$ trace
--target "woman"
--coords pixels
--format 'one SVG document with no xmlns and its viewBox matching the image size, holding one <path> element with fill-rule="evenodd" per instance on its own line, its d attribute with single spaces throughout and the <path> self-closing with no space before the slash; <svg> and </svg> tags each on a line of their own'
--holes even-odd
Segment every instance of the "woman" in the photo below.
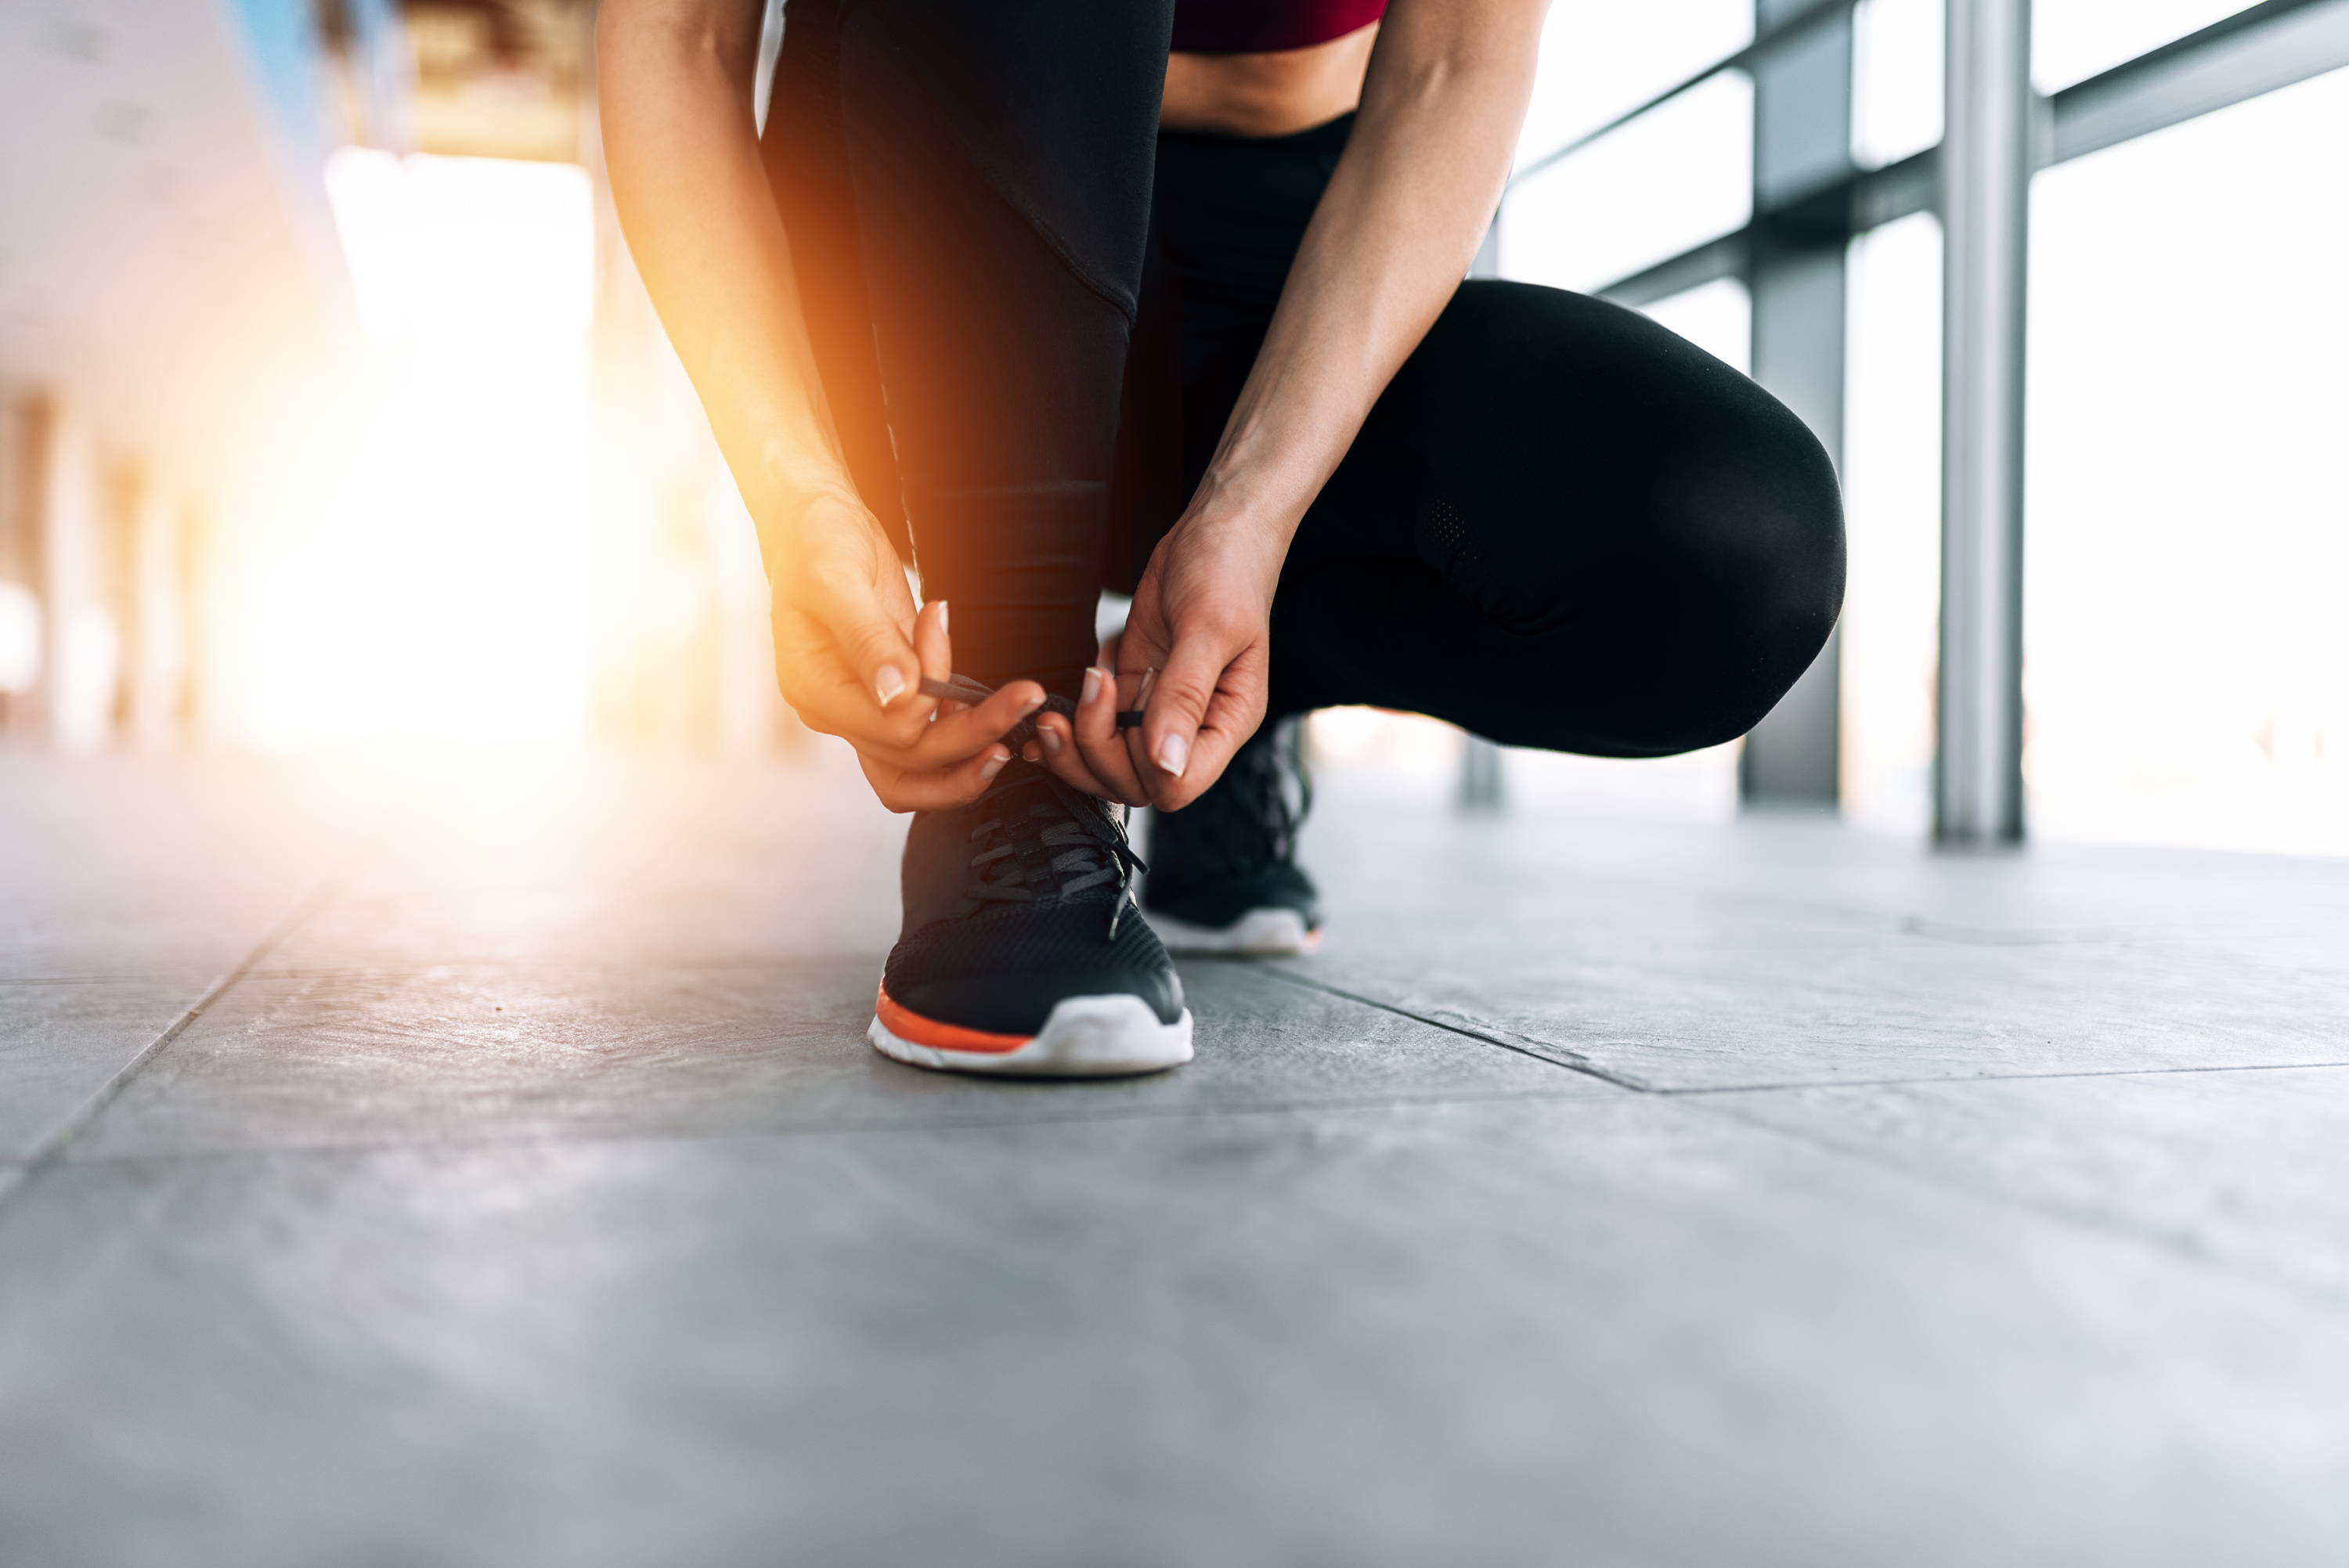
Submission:
<svg viewBox="0 0 2349 1568">
<path fill-rule="evenodd" d="M 1147 1071 L 1189 1059 L 1192 1024 L 1157 931 L 1244 952 L 1300 949 L 1317 924 L 1311 885 L 1293 863 L 1283 756 L 1269 724 L 1328 704 L 1365 703 L 1432 714 L 1500 741 L 1613 757 L 1661 756 L 1729 740 L 1763 716 L 1821 648 L 1841 603 L 1844 545 L 1835 478 L 1816 439 L 1754 384 L 1638 315 L 1562 291 L 1463 277 L 1494 212 L 1531 87 L 1543 0 L 792 0 L 762 149 L 750 119 L 761 0 L 605 0 L 599 28 L 601 108 L 613 189 L 636 257 L 759 527 L 772 583 L 780 679 L 802 718 L 852 743 L 880 800 L 912 816 L 902 871 L 905 929 L 885 966 L 871 1039 L 898 1059 L 957 1070 L 1080 1075 Z M 1155 807 L 1145 923 L 1127 902 L 1134 857 L 1116 803 Z M 1097 656 L 1092 612 L 1104 585 L 1133 592 L 1126 631 Z M 903 565 L 908 543 L 926 602 L 916 610 Z"/>
</svg>

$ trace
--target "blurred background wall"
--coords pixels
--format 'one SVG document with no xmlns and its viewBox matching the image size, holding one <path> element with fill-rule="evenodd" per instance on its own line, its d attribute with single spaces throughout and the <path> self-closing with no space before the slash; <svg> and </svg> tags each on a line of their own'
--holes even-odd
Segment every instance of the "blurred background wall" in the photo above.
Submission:
<svg viewBox="0 0 2349 1568">
<path fill-rule="evenodd" d="M 601 742 L 745 753 L 797 743 L 776 695 L 753 538 L 613 223 L 594 126 L 591 0 L 0 0 L 0 737 L 24 749 Z M 2333 604 L 2348 570 L 2349 5 L 2339 0 L 2036 0 L 2029 41 L 2036 146 L 2030 216 L 2022 773 L 2037 835 L 2349 852 L 2349 622 Z M 1854 576 L 1838 645 L 1757 743 L 1651 764 L 1480 753 L 1443 727 L 1373 713 L 1323 715 L 1314 735 L 1324 759 L 1424 795 L 1701 817 L 1788 799 L 1910 833 L 1931 821 L 1940 674 L 1943 230 L 1934 194 L 1950 15 L 1940 0 L 1557 0 L 1516 176 L 1479 267 L 1630 303 L 1781 391 L 1840 455 L 1850 496 Z"/>
<path fill-rule="evenodd" d="M 757 555 L 698 410 L 629 264 L 597 172 L 588 0 L 11 0 L 0 8 L 0 724 L 12 744 L 84 751 L 117 745 L 308 747 L 355 742 L 620 739 L 692 748 L 765 748 L 793 733 L 774 692 Z"/>
</svg>

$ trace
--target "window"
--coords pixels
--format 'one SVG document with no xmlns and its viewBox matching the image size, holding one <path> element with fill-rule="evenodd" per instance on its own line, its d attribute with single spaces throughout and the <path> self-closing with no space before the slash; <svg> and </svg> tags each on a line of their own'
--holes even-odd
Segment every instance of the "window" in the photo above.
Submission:
<svg viewBox="0 0 2349 1568">
<path fill-rule="evenodd" d="M 1943 133 L 1945 9 L 1941 0 L 1862 0 L 1854 12 L 1854 160 L 1863 167 L 1882 167 L 1937 145 Z"/>
<path fill-rule="evenodd" d="M 2349 489 L 2341 451 L 2349 422 L 2349 294 L 2341 285 L 2349 243 L 2349 71 L 2339 71 L 2044 172 L 2035 188 L 2025 633 L 2026 764 L 2034 830 L 2040 835 L 2349 851 L 2349 619 L 2340 613 L 2341 583 L 2349 581 Z"/>
<path fill-rule="evenodd" d="M 2040 91 L 2052 93 L 2247 8 L 2244 0 L 2033 0 L 2033 75 Z"/>
<path fill-rule="evenodd" d="M 1920 832 L 1930 823 L 1938 662 L 1940 484 L 1941 232 L 1936 217 L 1922 213 L 1862 234 L 1850 253 L 1844 476 L 1848 556 L 1847 596 L 1842 624 L 1840 792 L 1847 815 L 1867 825 Z"/>
<path fill-rule="evenodd" d="M 1527 164 L 1623 114 L 1746 45 L 1753 36 L 1754 8 L 1751 0 L 1679 0 L 1671 6 L 1614 4 L 1605 0 L 1557 0 L 1544 29 L 1536 88 L 1519 143 L 1518 163 Z"/>
<path fill-rule="evenodd" d="M 1498 224 L 1502 275 L 1582 291 L 1596 289 L 1708 240 L 1742 227 L 1750 214 L 1753 98 L 1751 81 L 1740 73 L 1725 73 L 1516 184 Z"/>
</svg>

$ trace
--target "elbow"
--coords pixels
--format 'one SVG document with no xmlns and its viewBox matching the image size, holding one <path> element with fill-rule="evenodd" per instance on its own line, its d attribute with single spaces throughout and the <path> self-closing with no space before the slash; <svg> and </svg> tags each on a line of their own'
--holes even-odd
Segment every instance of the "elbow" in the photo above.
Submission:
<svg viewBox="0 0 2349 1568">
<path fill-rule="evenodd" d="M 594 41 L 599 89 L 610 93 L 616 75 L 647 68 L 673 72 L 702 83 L 717 79 L 749 101 L 757 66 L 763 6 L 709 3 L 678 6 L 648 0 L 602 0 L 595 24 Z"/>
<path fill-rule="evenodd" d="M 1364 108 L 1376 98 L 1393 110 L 1408 106 L 1449 117 L 1512 102 L 1521 108 L 1530 95 L 1539 36 L 1537 9 L 1527 17 L 1506 23 L 1473 26 L 1450 20 L 1418 20 L 1418 26 L 1399 26 L 1392 17 L 1384 25 L 1365 85 Z"/>
</svg>

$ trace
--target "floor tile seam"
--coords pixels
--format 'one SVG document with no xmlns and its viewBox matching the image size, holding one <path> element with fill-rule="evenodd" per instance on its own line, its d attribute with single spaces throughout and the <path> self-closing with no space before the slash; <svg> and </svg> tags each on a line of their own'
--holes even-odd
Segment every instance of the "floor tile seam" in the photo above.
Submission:
<svg viewBox="0 0 2349 1568">
<path fill-rule="evenodd" d="M 1670 883 L 1671 889 L 1693 900 L 1721 902 L 1763 911 L 1781 911 L 1811 918 L 1830 917 L 1838 925 L 1871 930 L 1879 934 L 1906 935 L 1970 946 L 2055 946 L 2173 941 L 2221 932 L 2218 926 L 2139 926 L 2107 923 L 2000 925 L 1890 911 L 1833 898 L 1764 892 L 1712 881 L 1693 880 Z M 1605 882 L 1651 893 L 1659 886 L 1651 879 L 1610 875 Z"/>
<path fill-rule="evenodd" d="M 517 959 L 431 959 L 389 963 L 255 968 L 246 973 L 249 979 L 400 978 L 419 976 L 443 970 L 481 974 L 607 967 L 607 964 L 590 957 L 533 957 Z M 865 965 L 878 971 L 881 958 L 874 952 L 751 956 L 722 959 L 660 958 L 658 967 L 665 971 L 715 972 L 764 970 L 807 965 Z"/>
<path fill-rule="evenodd" d="M 1847 1143 L 1809 1128 L 1793 1128 L 1743 1113 L 1719 1102 L 1669 1096 L 1695 1113 L 1714 1117 L 1753 1130 L 1767 1132 L 1822 1152 L 1884 1171 L 1989 1209 L 2023 1215 L 2104 1240 L 2122 1242 L 2160 1257 L 2230 1281 L 2255 1285 L 2333 1315 L 2349 1315 L 2349 1297 L 2214 1257 L 2150 1230 L 2009 1192 L 1903 1159 L 1875 1147 Z"/>
<path fill-rule="evenodd" d="M 1508 1104 L 1611 1106 L 1630 1103 L 1613 1096 L 1568 1090 L 1495 1090 L 1479 1093 L 1310 1100 L 1275 1104 L 1144 1109 L 1097 1113 L 917 1121 L 884 1120 L 721 1131 L 597 1132 L 550 1136 L 303 1144 L 252 1148 L 86 1154 L 53 1161 L 44 1169 L 85 1170 L 316 1159 L 360 1159 L 385 1155 L 517 1151 L 574 1148 L 697 1146 L 778 1142 L 814 1138 L 921 1135 L 1221 1120 L 1249 1117 L 1342 1114 Z"/>
<path fill-rule="evenodd" d="M 1648 1092 L 1672 1098 L 1781 1094 L 1823 1090 L 1958 1086 L 1982 1084 L 2290 1071 L 2349 1070 L 2349 1059 L 2292 1062 L 2222 1064 L 2085 1069 L 2043 1072 L 1981 1073 L 1960 1076 L 1923 1076 L 1875 1079 L 1813 1079 L 1785 1082 L 1682 1086 L 1656 1086 Z"/>
<path fill-rule="evenodd" d="M 1826 900 L 1805 899 L 1748 892 L 1699 882 L 1675 883 L 1667 891 L 1679 895 L 1681 902 L 1694 904 L 1741 905 L 1757 914 L 1756 925 L 1808 923 L 1821 941 L 1857 934 L 1921 934 L 1903 931 L 1903 923 L 1910 917 Z M 1610 884 L 1652 899 L 1660 886 L 1652 880 L 1624 876 L 1584 880 L 1583 892 L 1601 892 Z"/>
<path fill-rule="evenodd" d="M 2327 1070 L 2349 1068 L 2349 1060 L 2219 1064 L 2044 1072 L 1993 1073 L 1870 1079 L 1810 1079 L 1799 1081 L 1681 1086 L 1659 1084 L 1598 1065 L 1562 1043 L 1546 1041 L 1462 1014 L 1464 1024 L 1422 1013 L 1389 1001 L 1303 976 L 1281 965 L 1267 965 L 1259 971 L 1308 989 L 1350 1000 L 1491 1045 L 1638 1093 L 1673 1098 L 1791 1092 L 1838 1088 L 1891 1088 L 1957 1084 L 2240 1072 Z M 1577 1057 L 1571 1062 L 1543 1053 L 1542 1046 Z"/>
<path fill-rule="evenodd" d="M 376 841 L 362 834 L 355 845 L 327 869 L 310 888 L 300 893 L 239 962 L 212 981 L 187 1007 L 78 1105 L 23 1152 L 17 1169 L 17 1180 L 0 1191 L 0 1208 L 22 1198 L 43 1172 L 60 1164 L 72 1143 L 87 1131 L 140 1074 L 210 1008 L 224 997 L 266 954 L 319 910 L 357 871 Z"/>
<path fill-rule="evenodd" d="M 1822 935 L 1856 930 L 1880 935 L 1907 936 L 1968 946 L 2049 945 L 2068 944 L 2106 934 L 2108 928 L 1981 925 L 1892 912 L 1826 899 L 1809 899 L 1688 884 L 1691 892 L 1708 893 L 1717 900 L 1759 911 L 1775 911 L 1822 922 Z M 1832 923 L 1821 918 L 1836 917 Z"/>
<path fill-rule="evenodd" d="M 2171 942 L 2225 934 L 2224 925 L 2146 926 L 2104 923 L 2066 923 L 2038 924 L 1991 924 L 1909 913 L 1897 913 L 1826 899 L 1809 899 L 1715 889 L 1717 895 L 1726 901 L 1760 907 L 1839 916 L 1854 926 L 1872 929 L 1880 934 L 1910 936 L 1964 946 L 2067 946 Z"/>
<path fill-rule="evenodd" d="M 1562 1070 L 1636 1093 L 1654 1093 L 1652 1087 L 1640 1079 L 1599 1067 L 1566 1046 L 1532 1039 L 1470 1017 L 1464 1023 L 1425 1015 L 1388 1001 L 1302 975 L 1281 965 L 1269 965 L 1256 971 L 1298 986 L 1365 1006 L 1495 1047 L 1501 1048 Z M 1537 1046 L 1564 1053 L 1572 1059 L 1561 1059 Z"/>
<path fill-rule="evenodd" d="M 2018 945 L 2072 942 L 2083 932 L 2100 935 L 2119 928 L 2072 926 L 2012 926 L 1982 925 L 1896 912 L 1827 896 L 1814 897 L 1759 891 L 1701 878 L 1669 883 L 1670 890 L 1692 902 L 1725 903 L 1761 913 L 1778 913 L 1823 923 L 1822 935 L 1856 929 L 1888 935 L 1909 935 L 1968 944 Z M 1653 879 L 1626 874 L 1603 877 L 1604 882 L 1652 895 L 1659 885 Z"/>
<path fill-rule="evenodd" d="M 201 975 L 204 971 L 192 969 L 186 974 L 165 977 L 150 973 L 130 973 L 86 975 L 49 977 L 0 977 L 0 994 L 20 989 L 129 985 L 157 986 L 181 985 Z"/>
</svg>

